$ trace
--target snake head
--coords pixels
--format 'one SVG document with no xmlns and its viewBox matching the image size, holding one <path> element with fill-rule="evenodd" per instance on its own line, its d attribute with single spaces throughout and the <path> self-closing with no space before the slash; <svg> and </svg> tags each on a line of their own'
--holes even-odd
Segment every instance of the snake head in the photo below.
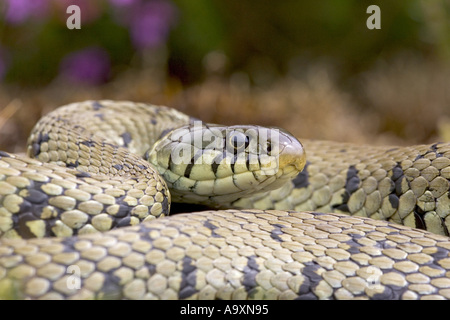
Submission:
<svg viewBox="0 0 450 320">
<path fill-rule="evenodd" d="M 297 139 L 287 132 L 281 129 L 256 126 L 230 126 L 208 125 L 198 121 L 172 130 L 158 140 L 146 154 L 146 158 L 164 178 L 169 186 L 173 202 L 197 203 L 215 207 L 231 207 L 233 202 L 241 198 L 251 196 L 257 193 L 277 189 L 296 176 L 303 168 L 305 164 L 305 153 L 302 145 Z"/>
</svg>

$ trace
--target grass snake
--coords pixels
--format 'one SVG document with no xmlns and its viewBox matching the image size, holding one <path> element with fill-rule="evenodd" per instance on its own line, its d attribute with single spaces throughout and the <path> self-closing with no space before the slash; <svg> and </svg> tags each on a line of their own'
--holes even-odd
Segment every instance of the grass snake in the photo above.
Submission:
<svg viewBox="0 0 450 320">
<path fill-rule="evenodd" d="M 76 103 L 61 107 L 43 117 L 34 128 L 28 141 L 27 156 L 0 153 L 0 299 L 450 299 L 450 242 L 448 238 L 449 214 L 450 145 L 445 143 L 407 147 L 383 147 L 321 141 L 299 141 L 281 129 L 252 126 L 223 126 L 204 123 L 170 108 L 131 102 L 105 100 Z M 171 202 L 204 204 L 213 210 L 169 215 Z"/>
</svg>

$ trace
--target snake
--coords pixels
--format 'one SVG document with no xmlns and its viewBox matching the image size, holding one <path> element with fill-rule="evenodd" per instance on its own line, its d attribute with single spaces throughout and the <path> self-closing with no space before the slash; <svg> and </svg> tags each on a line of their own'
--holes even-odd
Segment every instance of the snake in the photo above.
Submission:
<svg viewBox="0 0 450 320">
<path fill-rule="evenodd" d="M 0 151 L 0 299 L 218 299 L 222 300 L 303 299 L 450 299 L 450 192 L 450 143 L 440 143 L 402 147 L 361 145 L 328 141 L 298 140 L 285 130 L 252 125 L 225 126 L 205 123 L 172 108 L 128 101 L 92 100 L 64 105 L 42 117 L 29 135 L 26 156 Z M 199 205 L 199 210 L 190 211 L 188 204 Z M 177 204 L 181 213 L 169 214 Z"/>
</svg>

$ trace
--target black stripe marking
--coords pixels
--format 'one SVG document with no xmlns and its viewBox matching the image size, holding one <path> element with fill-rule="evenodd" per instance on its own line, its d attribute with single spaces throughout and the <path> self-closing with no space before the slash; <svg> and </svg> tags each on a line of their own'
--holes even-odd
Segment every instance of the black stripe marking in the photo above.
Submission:
<svg viewBox="0 0 450 320">
<path fill-rule="evenodd" d="M 305 188 L 309 186 L 309 176 L 308 167 L 310 163 L 311 162 L 307 161 L 304 168 L 292 181 L 294 185 L 295 188 Z"/>
<path fill-rule="evenodd" d="M 184 176 L 187 178 L 189 178 L 191 171 L 197 159 L 199 159 L 202 155 L 204 150 L 200 149 L 194 155 L 191 159 L 189 165 L 188 163 L 185 169 Z"/>
<path fill-rule="evenodd" d="M 219 166 L 222 161 L 226 156 L 226 152 L 225 151 L 221 154 L 217 155 L 214 159 L 212 164 L 211 165 L 212 170 L 215 175 L 217 175 L 217 171 Z"/>
<path fill-rule="evenodd" d="M 185 169 L 184 176 L 187 178 L 189 178 L 191 171 L 194 165 L 193 161 L 195 160 L 193 159 L 191 159 L 191 162 L 187 165 Z"/>
</svg>

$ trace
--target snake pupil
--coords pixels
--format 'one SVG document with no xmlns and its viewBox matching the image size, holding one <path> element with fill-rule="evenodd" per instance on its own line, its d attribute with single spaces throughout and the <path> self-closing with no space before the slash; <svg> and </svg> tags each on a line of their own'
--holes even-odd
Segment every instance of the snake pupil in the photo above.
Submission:
<svg viewBox="0 0 450 320">
<path fill-rule="evenodd" d="M 270 142 L 267 142 L 266 146 L 266 150 L 268 154 L 270 154 L 272 150 L 272 147 Z"/>
</svg>

